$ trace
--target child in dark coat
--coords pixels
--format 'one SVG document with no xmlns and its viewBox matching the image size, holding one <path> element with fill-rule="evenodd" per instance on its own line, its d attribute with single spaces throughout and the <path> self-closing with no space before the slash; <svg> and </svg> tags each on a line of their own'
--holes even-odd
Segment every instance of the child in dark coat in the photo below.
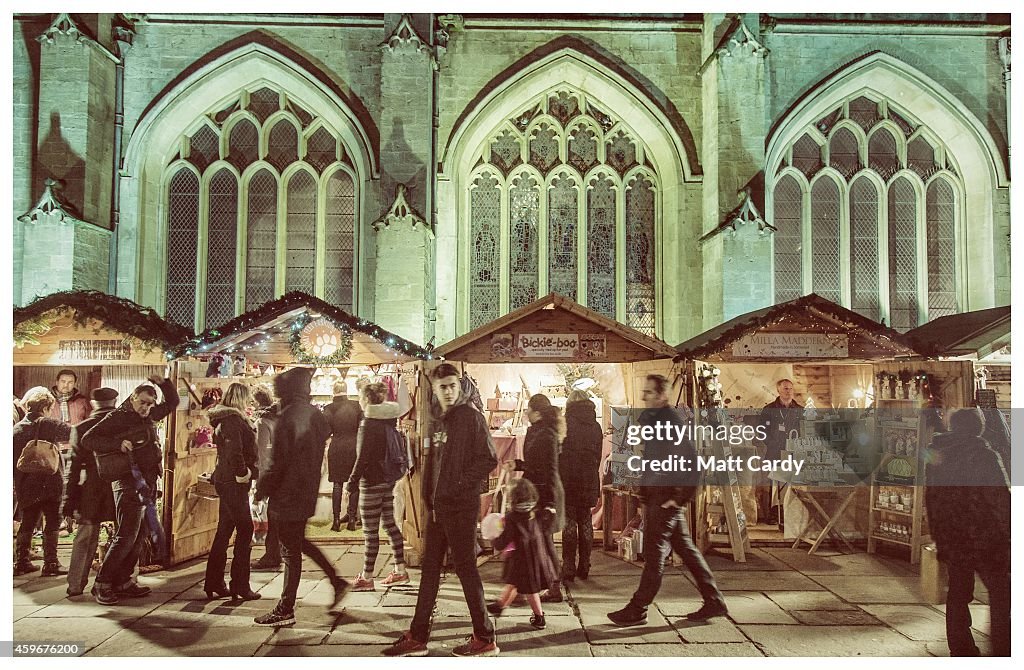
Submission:
<svg viewBox="0 0 1024 670">
<path fill-rule="evenodd" d="M 525 595 L 533 612 L 529 622 L 534 628 L 543 629 L 546 625 L 544 614 L 541 608 L 540 592 L 548 588 L 557 578 L 555 559 L 550 553 L 543 526 L 534 511 L 538 498 L 538 491 L 528 479 L 521 478 L 516 481 L 510 495 L 511 509 L 504 517 L 504 530 L 493 542 L 495 549 L 508 551 L 504 564 L 503 577 L 506 585 L 500 597 L 488 606 L 488 611 L 499 616 L 519 592 Z"/>
</svg>

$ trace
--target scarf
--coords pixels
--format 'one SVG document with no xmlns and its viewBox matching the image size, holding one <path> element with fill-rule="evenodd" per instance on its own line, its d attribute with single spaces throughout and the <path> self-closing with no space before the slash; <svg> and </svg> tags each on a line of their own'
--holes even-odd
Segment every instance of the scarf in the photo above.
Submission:
<svg viewBox="0 0 1024 670">
<path fill-rule="evenodd" d="M 55 393 L 56 398 L 60 411 L 62 423 L 70 423 L 70 418 L 69 401 L 73 395 L 74 391 L 65 394 Z"/>
</svg>

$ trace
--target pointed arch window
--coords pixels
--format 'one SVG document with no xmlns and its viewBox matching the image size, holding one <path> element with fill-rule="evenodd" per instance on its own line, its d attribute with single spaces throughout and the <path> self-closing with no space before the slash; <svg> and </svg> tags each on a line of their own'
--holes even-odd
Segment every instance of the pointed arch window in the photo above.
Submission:
<svg viewBox="0 0 1024 670">
<path fill-rule="evenodd" d="M 959 311 L 962 301 L 957 278 L 957 241 L 962 220 L 959 195 L 964 190 L 953 157 L 932 132 L 901 111 L 897 112 L 889 100 L 862 95 L 847 101 L 798 133 L 780 162 L 766 173 L 774 176 L 768 187 L 772 205 L 768 208 L 774 228 L 774 290 L 777 303 L 814 291 L 871 319 L 881 319 L 899 330 L 908 330 L 930 319 Z"/>
<path fill-rule="evenodd" d="M 649 151 L 625 121 L 604 110 L 600 104 L 567 85 L 541 95 L 495 129 L 481 145 L 476 167 L 466 183 L 467 235 L 463 248 L 469 263 L 462 280 L 466 289 L 460 330 L 465 331 L 533 301 L 545 292 L 557 292 L 574 299 L 596 311 L 654 336 L 656 329 L 657 244 L 659 184 L 657 172 L 647 158 Z"/>
<path fill-rule="evenodd" d="M 168 229 L 165 313 L 171 320 L 198 330 L 215 327 L 290 290 L 303 290 L 349 311 L 356 311 L 359 201 L 354 168 L 339 133 L 283 91 L 265 85 L 255 90 L 240 91 L 238 97 L 221 109 L 207 110 L 179 140 L 179 156 L 166 167 L 166 213 Z"/>
</svg>

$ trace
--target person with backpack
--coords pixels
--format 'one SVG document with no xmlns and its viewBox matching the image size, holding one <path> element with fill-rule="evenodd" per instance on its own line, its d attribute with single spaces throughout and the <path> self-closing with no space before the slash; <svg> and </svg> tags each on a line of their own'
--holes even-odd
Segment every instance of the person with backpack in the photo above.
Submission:
<svg viewBox="0 0 1024 670">
<path fill-rule="evenodd" d="M 394 554 L 395 568 L 381 583 L 385 586 L 409 583 L 404 561 L 404 539 L 394 517 L 394 484 L 408 471 L 408 457 L 404 439 L 398 431 L 396 420 L 403 413 L 398 403 L 385 401 L 388 389 L 381 383 L 372 383 L 361 388 L 361 404 L 365 418 L 357 433 L 357 455 L 350 479 L 350 486 L 359 485 L 359 513 L 363 523 L 365 554 L 363 570 L 353 583 L 352 591 L 375 591 L 373 577 L 375 564 L 379 551 L 379 526 L 381 522 L 389 536 Z"/>
<path fill-rule="evenodd" d="M 57 550 L 60 522 L 60 506 L 63 493 L 63 468 L 57 444 L 70 440 L 71 426 L 48 416 L 56 400 L 51 392 L 43 387 L 34 387 L 24 394 L 22 404 L 28 414 L 13 427 L 14 479 L 18 507 L 23 518 L 17 534 L 14 576 L 27 574 L 38 569 L 30 560 L 32 536 L 40 517 L 44 517 L 43 546 L 44 562 L 42 576 L 55 576 L 67 574 L 67 569 L 60 565 L 57 558 Z"/>
</svg>

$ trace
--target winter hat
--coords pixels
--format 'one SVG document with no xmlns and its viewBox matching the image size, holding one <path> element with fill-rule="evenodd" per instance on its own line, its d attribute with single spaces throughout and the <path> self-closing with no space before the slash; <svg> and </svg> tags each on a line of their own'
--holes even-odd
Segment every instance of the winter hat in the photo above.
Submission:
<svg viewBox="0 0 1024 670">
<path fill-rule="evenodd" d="M 108 387 L 99 387 L 91 391 L 90 397 L 96 408 L 106 408 L 115 407 L 118 394 L 118 390 Z"/>
</svg>

